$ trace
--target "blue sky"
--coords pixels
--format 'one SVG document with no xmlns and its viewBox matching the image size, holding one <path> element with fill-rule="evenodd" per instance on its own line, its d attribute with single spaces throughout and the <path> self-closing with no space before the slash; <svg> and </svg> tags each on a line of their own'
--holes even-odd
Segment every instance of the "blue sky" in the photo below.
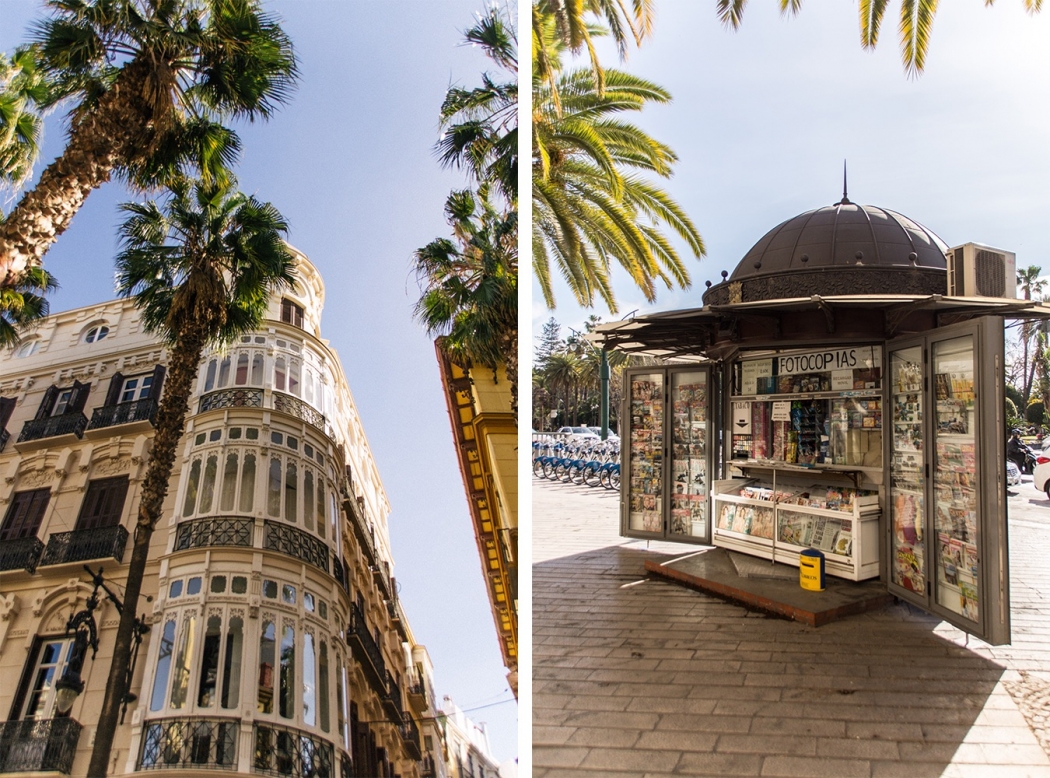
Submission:
<svg viewBox="0 0 1050 778">
<path fill-rule="evenodd" d="M 717 20 L 714 1 L 656 0 L 655 36 L 630 54 L 624 69 L 664 86 L 675 97 L 671 105 L 651 107 L 631 118 L 679 155 L 674 177 L 663 184 L 692 218 L 707 245 L 706 259 L 686 258 L 694 282 L 688 292 L 660 290 L 656 304 L 648 304 L 621 272 L 613 276 L 621 311 L 613 316 L 601 305 L 593 311 L 608 321 L 632 312 L 700 307 L 706 279 L 716 284 L 770 228 L 802 212 L 837 202 L 842 197 L 842 161 L 848 161 L 850 200 L 901 212 L 928 227 L 950 246 L 975 241 L 1016 252 L 1018 267 L 1037 265 L 1050 274 L 1050 232 L 1046 229 L 1050 172 L 1050 11 L 1029 18 L 1018 1 L 1000 2 L 988 9 L 980 1 L 940 3 L 924 75 L 910 80 L 901 66 L 896 29 L 900 2 L 889 3 L 877 50 L 868 53 L 860 48 L 857 3 L 840 0 L 808 0 L 796 17 L 781 17 L 775 3 L 750 3 L 739 32 L 726 31 Z M 566 287 L 559 286 L 554 317 L 578 329 L 589 313 L 575 306 Z M 550 315 L 534 282 L 531 307 L 534 335 Z M 613 67 L 617 57 L 605 46 L 602 61 Z"/>
<path fill-rule="evenodd" d="M 488 63 L 479 51 L 459 44 L 484 0 L 269 0 L 264 7 L 281 17 L 300 57 L 302 80 L 293 101 L 268 123 L 238 127 L 246 150 L 237 173 L 243 190 L 274 203 L 291 224 L 290 242 L 309 256 L 326 281 L 326 305 L 321 330 L 340 355 L 392 506 L 391 537 L 402 601 L 417 640 L 427 646 L 434 663 L 438 696 L 449 694 L 476 722 L 487 722 L 495 756 L 502 761 L 517 754 L 517 707 L 507 684 L 442 395 L 433 345 L 411 318 L 418 289 L 410 267 L 413 250 L 448 232 L 441 208 L 450 189 L 464 185 L 459 173 L 441 171 L 431 149 L 438 137 L 437 112 L 449 84 L 476 85 Z M 117 204 L 131 197 L 115 183 L 94 192 L 44 262 L 63 286 L 52 300 L 52 310 L 59 311 L 113 299 L 112 262 L 116 246 Z M 20 41 L 39 4 L 30 0 L 0 0 L 0 50 L 9 51 Z M 57 115 L 48 123 L 42 162 L 50 161 L 62 148 L 63 133 Z"/>
</svg>

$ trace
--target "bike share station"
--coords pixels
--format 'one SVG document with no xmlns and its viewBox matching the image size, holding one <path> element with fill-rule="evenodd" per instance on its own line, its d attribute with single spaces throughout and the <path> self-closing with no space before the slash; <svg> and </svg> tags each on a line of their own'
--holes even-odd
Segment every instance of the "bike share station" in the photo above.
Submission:
<svg viewBox="0 0 1050 778">
<path fill-rule="evenodd" d="M 646 562 L 653 574 L 814 625 L 884 606 L 898 597 L 996 646 L 1010 641 L 1009 571 L 1005 474 L 1004 329 L 1006 318 L 1048 319 L 1050 307 L 1016 298 L 1014 254 L 970 243 L 952 249 L 915 221 L 888 210 L 851 203 L 844 195 L 841 202 L 790 218 L 766 234 L 720 284 L 707 287 L 701 308 L 653 314 L 599 326 L 591 339 L 604 348 L 664 358 L 664 366 L 626 369 L 622 413 L 621 535 L 713 547 L 666 563 Z"/>
</svg>

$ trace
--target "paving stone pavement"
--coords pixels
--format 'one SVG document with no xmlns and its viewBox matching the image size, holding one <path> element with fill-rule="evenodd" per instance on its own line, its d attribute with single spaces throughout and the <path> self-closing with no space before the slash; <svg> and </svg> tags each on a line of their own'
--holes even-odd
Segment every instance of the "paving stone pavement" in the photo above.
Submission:
<svg viewBox="0 0 1050 778">
<path fill-rule="evenodd" d="M 1013 645 L 993 648 L 904 603 L 817 628 L 775 618 L 673 584 L 644 578 L 643 560 L 672 558 L 692 552 L 689 546 L 628 540 L 618 536 L 618 494 L 535 479 L 533 490 L 533 775 L 538 778 L 694 775 L 698 776 L 947 777 L 1050 776 L 1050 564 L 1050 500 L 1033 489 L 1029 478 L 1009 500 Z"/>
</svg>

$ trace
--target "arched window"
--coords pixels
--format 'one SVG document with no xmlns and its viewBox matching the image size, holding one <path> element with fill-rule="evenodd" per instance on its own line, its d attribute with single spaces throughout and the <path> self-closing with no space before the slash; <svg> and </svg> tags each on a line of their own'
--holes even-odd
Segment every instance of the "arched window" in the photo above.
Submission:
<svg viewBox="0 0 1050 778">
<path fill-rule="evenodd" d="M 18 345 L 13 354 L 14 358 L 22 358 L 30 356 L 37 351 L 41 343 L 40 339 L 31 339 L 24 341 Z"/>
<path fill-rule="evenodd" d="M 300 366 L 299 362 L 295 360 L 291 360 L 290 365 L 288 383 L 288 389 L 289 393 L 299 397 L 300 394 Z"/>
<path fill-rule="evenodd" d="M 255 483 L 256 459 L 255 454 L 250 452 L 245 452 L 241 483 L 239 505 L 240 512 L 245 513 L 250 513 L 253 509 L 253 502 Z"/>
<path fill-rule="evenodd" d="M 280 458 L 275 456 L 271 458 L 269 469 L 269 475 L 267 489 L 267 514 L 273 517 L 279 517 L 281 512 L 282 484 L 282 466 Z"/>
<path fill-rule="evenodd" d="M 314 478 L 312 470 L 308 468 L 304 468 L 303 490 L 304 502 L 304 524 L 307 529 L 312 531 L 314 527 Z"/>
<path fill-rule="evenodd" d="M 249 355 L 245 352 L 238 354 L 235 376 L 235 384 L 242 387 L 248 383 Z"/>
<path fill-rule="evenodd" d="M 222 388 L 228 385 L 230 377 L 231 360 L 229 354 L 228 356 L 223 357 L 219 365 L 218 388 Z"/>
<path fill-rule="evenodd" d="M 104 325 L 94 325 L 87 330 L 83 337 L 83 341 L 89 344 L 94 343 L 106 338 L 110 330 L 108 326 Z"/>
<path fill-rule="evenodd" d="M 284 718 L 293 718 L 294 714 L 295 679 L 295 629 L 287 623 L 283 629 L 280 650 L 280 692 L 279 713 Z"/>
<path fill-rule="evenodd" d="M 171 666 L 175 635 L 176 623 L 173 618 L 165 623 L 159 647 L 157 669 L 155 674 L 150 706 L 150 711 L 159 711 L 163 707 Z"/>
<path fill-rule="evenodd" d="M 257 705 L 258 711 L 262 713 L 273 713 L 274 676 L 276 653 L 276 630 L 273 621 L 264 621 L 260 635 L 259 670 Z"/>
<path fill-rule="evenodd" d="M 263 355 L 257 352 L 252 356 L 251 377 L 251 384 L 254 386 L 262 386 L 263 382 Z"/>
<path fill-rule="evenodd" d="M 204 392 L 209 392 L 214 388 L 216 375 L 217 361 L 216 359 L 211 359 L 208 363 L 206 371 L 206 375 L 204 388 Z"/>
<path fill-rule="evenodd" d="M 187 517 L 193 514 L 196 505 L 201 469 L 201 459 L 193 459 L 190 469 L 189 477 L 184 501 L 183 516 Z"/>
</svg>

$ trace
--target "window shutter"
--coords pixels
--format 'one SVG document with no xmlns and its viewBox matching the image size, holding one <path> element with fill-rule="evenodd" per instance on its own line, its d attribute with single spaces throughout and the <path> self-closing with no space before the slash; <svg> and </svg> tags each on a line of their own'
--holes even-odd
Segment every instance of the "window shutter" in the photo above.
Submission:
<svg viewBox="0 0 1050 778">
<path fill-rule="evenodd" d="M 10 398 L 0 397 L 0 429 L 5 428 L 11 416 L 16 404 L 16 398 Z"/>
<path fill-rule="evenodd" d="M 154 370 L 152 383 L 151 385 L 149 397 L 159 403 L 162 386 L 166 372 L 166 368 L 161 365 L 157 365 Z"/>
<path fill-rule="evenodd" d="M 95 529 L 114 526 L 120 523 L 129 482 L 128 475 L 111 478 L 93 480 L 89 482 L 86 494 L 82 504 L 75 528 L 77 530 Z"/>
<path fill-rule="evenodd" d="M 36 536 L 50 497 L 50 490 L 45 488 L 36 490 L 15 493 L 3 523 L 0 527 L 0 541 L 17 539 Z"/>
<path fill-rule="evenodd" d="M 90 383 L 82 384 L 78 381 L 74 381 L 74 394 L 71 398 L 69 407 L 66 412 L 82 412 L 86 404 L 91 385 Z"/>
<path fill-rule="evenodd" d="M 54 407 L 58 394 L 58 387 L 51 385 L 45 392 L 39 408 L 34 419 L 40 419 L 47 418 L 51 413 Z"/>
<path fill-rule="evenodd" d="M 122 387 L 123 387 L 124 377 L 122 373 L 117 372 L 111 378 L 104 404 L 107 407 L 119 404 Z"/>
</svg>

